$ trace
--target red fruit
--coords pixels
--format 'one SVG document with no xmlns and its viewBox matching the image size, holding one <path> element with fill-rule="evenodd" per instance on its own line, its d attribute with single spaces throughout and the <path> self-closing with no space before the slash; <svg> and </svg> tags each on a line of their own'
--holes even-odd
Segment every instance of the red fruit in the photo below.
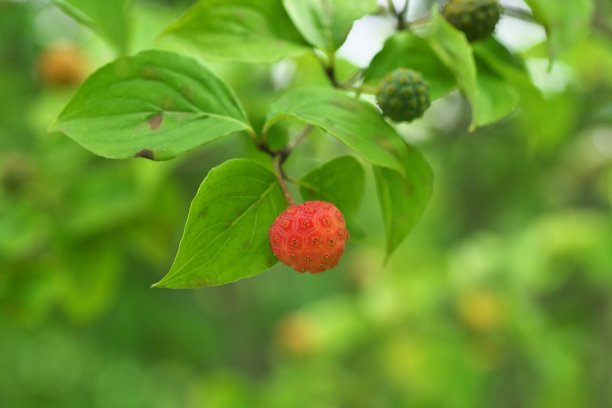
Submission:
<svg viewBox="0 0 612 408">
<path fill-rule="evenodd" d="M 292 205 L 279 215 L 270 228 L 269 237 L 272 250 L 276 257 L 284 263 L 299 272 L 319 273 L 332 268 L 337 265 L 344 252 L 346 242 L 349 236 L 342 213 L 332 203 L 321 201 L 312 201 L 296 205 Z"/>
</svg>

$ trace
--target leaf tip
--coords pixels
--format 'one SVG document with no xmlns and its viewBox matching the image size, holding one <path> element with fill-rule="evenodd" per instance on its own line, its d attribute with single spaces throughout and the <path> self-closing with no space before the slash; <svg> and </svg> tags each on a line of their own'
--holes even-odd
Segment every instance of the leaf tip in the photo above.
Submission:
<svg viewBox="0 0 612 408">
<path fill-rule="evenodd" d="M 161 280 L 157 282 L 152 284 L 150 287 L 152 289 L 166 288 L 166 286 L 164 282 L 164 279 Z"/>
<path fill-rule="evenodd" d="M 47 133 L 51 133 L 59 131 L 59 120 L 57 119 L 51 123 L 47 128 Z"/>
</svg>

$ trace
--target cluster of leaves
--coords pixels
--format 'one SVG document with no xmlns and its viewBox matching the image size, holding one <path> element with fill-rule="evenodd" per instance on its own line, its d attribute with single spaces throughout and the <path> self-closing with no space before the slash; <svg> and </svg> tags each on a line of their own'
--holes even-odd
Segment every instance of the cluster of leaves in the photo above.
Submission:
<svg viewBox="0 0 612 408">
<path fill-rule="evenodd" d="M 434 9 L 428 23 L 395 33 L 358 77 L 359 87 L 338 82 L 336 50 L 344 43 L 355 20 L 379 11 L 375 0 L 311 0 L 298 2 L 289 0 L 208 0 L 198 2 L 180 19 L 163 30 L 163 35 L 208 61 L 269 63 L 314 52 L 331 81 L 327 87 L 305 87 L 289 90 L 272 103 L 261 131 L 254 127 L 233 91 L 212 71 L 194 59 L 168 51 L 150 50 L 131 56 L 123 56 L 98 70 L 85 81 L 53 126 L 99 156 L 116 159 L 142 157 L 153 160 L 167 160 L 232 133 L 245 132 L 259 149 L 268 153 L 280 166 L 300 138 L 276 150 L 269 146 L 270 133 L 278 122 L 293 119 L 317 128 L 337 139 L 373 168 L 387 236 L 387 257 L 392 253 L 420 219 L 431 196 L 433 174 L 422 155 L 402 138 L 396 129 L 381 116 L 375 106 L 358 96 L 396 68 L 405 67 L 421 72 L 430 83 L 432 100 L 438 99 L 459 88 L 472 107 L 471 129 L 498 121 L 513 112 L 523 99 L 543 98 L 531 82 L 522 60 L 493 38 L 473 45 Z M 273 171 L 251 160 L 235 159 L 223 163 L 208 174 L 193 201 L 179 250 L 172 268 L 157 287 L 197 287 L 222 284 L 259 273 L 277 263 L 268 245 L 268 228 L 284 207 L 282 170 Z M 327 163 L 303 178 L 308 191 L 304 196 L 331 201 L 346 214 L 350 225 L 361 197 L 354 193 L 340 194 L 349 185 L 363 185 L 363 172 L 360 162 L 350 155 L 338 161 Z M 116 0 L 113 8 L 91 0 L 61 0 L 57 4 L 109 40 L 124 55 L 129 47 L 129 0 Z M 575 17 L 555 14 L 556 6 L 549 1 L 530 0 L 536 16 L 549 30 L 556 51 L 576 37 L 553 37 L 554 29 Z M 583 27 L 574 23 L 575 34 Z"/>
</svg>

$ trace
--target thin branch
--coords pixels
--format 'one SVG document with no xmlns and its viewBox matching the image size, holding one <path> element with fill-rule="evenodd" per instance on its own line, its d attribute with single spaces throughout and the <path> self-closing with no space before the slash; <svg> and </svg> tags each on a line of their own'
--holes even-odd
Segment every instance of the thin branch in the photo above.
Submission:
<svg viewBox="0 0 612 408">
<path fill-rule="evenodd" d="M 298 144 L 314 129 L 313 125 L 309 124 L 302 129 L 302 130 L 294 139 L 292 143 L 288 145 L 289 154 L 293 151 Z"/>
<path fill-rule="evenodd" d="M 282 167 L 283 162 L 287 159 L 288 154 L 276 154 L 273 160 L 274 170 L 279 184 L 283 192 L 284 196 L 286 200 L 289 205 L 295 205 L 295 202 L 289 190 L 285 181 L 286 176 Z"/>
<path fill-rule="evenodd" d="M 340 84 L 342 88 L 349 88 L 353 87 L 356 83 L 360 81 L 364 75 L 365 69 L 360 69 L 350 78 L 344 82 Z"/>
<path fill-rule="evenodd" d="M 387 5 L 389 12 L 396 20 L 396 29 L 399 31 L 403 30 L 407 28 L 406 17 L 408 10 L 409 0 L 405 0 L 404 4 L 400 10 L 398 11 L 394 4 L 393 0 L 387 0 Z"/>
<path fill-rule="evenodd" d="M 393 0 L 387 0 L 387 6 L 389 11 L 393 16 L 397 16 L 397 14 L 398 14 L 394 4 Z"/>
<path fill-rule="evenodd" d="M 336 75 L 335 66 L 335 54 L 328 54 L 327 61 L 323 59 L 320 55 L 315 52 L 314 54 L 317 59 L 321 65 L 326 75 L 330 81 L 332 85 L 336 88 L 340 88 L 341 86 L 337 79 Z"/>
<path fill-rule="evenodd" d="M 267 154 L 272 158 L 274 170 L 277 179 L 285 198 L 289 205 L 294 205 L 295 202 L 286 184 L 285 180 L 293 180 L 288 177 L 283 168 L 283 165 L 298 144 L 312 131 L 313 127 L 312 125 L 308 124 L 300 131 L 291 143 L 282 149 L 276 150 L 271 149 L 267 142 L 266 137 L 259 140 L 255 137 L 255 146 L 261 151 Z"/>
<path fill-rule="evenodd" d="M 503 14 L 509 17 L 532 23 L 536 23 L 534 16 L 527 10 L 520 8 L 509 6 L 503 6 Z"/>
<path fill-rule="evenodd" d="M 431 16 L 428 15 L 428 16 L 421 17 L 417 19 L 407 23 L 409 27 L 410 26 L 415 26 L 422 25 L 430 23 L 431 19 Z"/>
<path fill-rule="evenodd" d="M 408 28 L 408 24 L 406 20 L 409 7 L 409 0 L 405 0 L 404 5 L 400 11 L 397 15 L 397 30 L 400 31 L 405 29 Z"/>
</svg>

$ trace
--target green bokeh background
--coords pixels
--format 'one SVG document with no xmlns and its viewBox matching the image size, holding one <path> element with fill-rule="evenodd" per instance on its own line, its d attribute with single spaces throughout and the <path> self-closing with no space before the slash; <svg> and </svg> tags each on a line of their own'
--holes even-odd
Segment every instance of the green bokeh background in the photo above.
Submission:
<svg viewBox="0 0 612 408">
<path fill-rule="evenodd" d="M 469 107 L 458 94 L 436 102 L 423 120 L 399 130 L 421 150 L 435 169 L 434 195 L 424 218 L 384 268 L 384 232 L 370 171 L 359 221 L 367 237 L 352 240 L 339 268 L 319 276 L 301 275 L 281 265 L 259 276 L 228 285 L 192 291 L 155 290 L 148 287 L 166 274 L 177 248 L 191 199 L 210 168 L 233 156 L 244 155 L 266 162 L 243 135 L 234 135 L 170 162 L 156 163 L 145 160 L 110 161 L 95 157 L 61 134 L 47 134 L 47 129 L 76 88 L 49 84 L 40 74 L 41 55 L 58 45 L 75 47 L 88 73 L 113 58 L 114 49 L 43 1 L 0 3 L 0 407 L 309 407 L 611 407 L 612 401 L 612 40 L 605 30 L 595 29 L 589 38 L 561 56 L 551 71 L 539 70 L 547 103 L 524 108 L 498 123 L 468 134 Z M 278 96 L 279 84 L 270 71 L 289 73 L 289 84 L 326 81 L 314 60 L 303 57 L 288 66 L 211 65 L 238 93 L 256 128 L 263 122 L 268 105 Z M 182 13 L 188 2 L 138 2 L 133 49 L 149 48 L 162 26 Z M 298 178 L 327 160 L 348 152 L 327 136 L 315 133 L 288 161 L 288 172 Z M 531 68 L 546 65 L 543 45 L 524 51 Z M 294 129 L 278 127 L 278 140 Z"/>
</svg>

